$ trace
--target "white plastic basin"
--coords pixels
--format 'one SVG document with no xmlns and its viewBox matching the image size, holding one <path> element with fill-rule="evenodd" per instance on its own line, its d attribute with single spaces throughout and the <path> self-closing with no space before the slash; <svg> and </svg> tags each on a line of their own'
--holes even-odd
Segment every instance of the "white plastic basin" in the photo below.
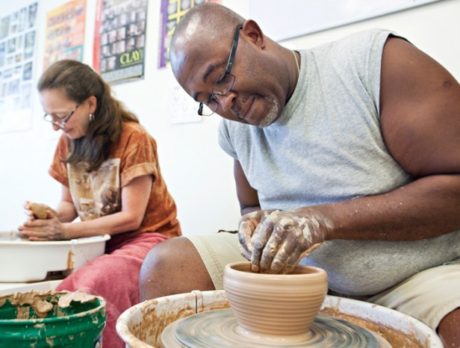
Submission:
<svg viewBox="0 0 460 348">
<path fill-rule="evenodd" d="M 87 262 L 104 253 L 106 241 L 110 239 L 109 235 L 98 236 L 61 241 L 30 241 L 16 238 L 13 233 L 5 233 L 0 233 L 0 282 L 28 282 L 44 280 L 47 276 L 47 272 L 71 272 L 79 268 Z"/>
<path fill-rule="evenodd" d="M 119 335 L 124 341 L 127 348 L 144 348 L 161 347 L 161 334 L 167 325 L 181 318 L 206 311 L 225 308 L 229 307 L 224 290 L 217 291 L 194 292 L 168 296 L 145 301 L 126 310 L 117 320 L 116 329 Z M 439 338 L 433 330 L 421 322 L 405 314 L 370 303 L 327 295 L 321 309 L 332 309 L 344 314 L 357 317 L 396 330 L 412 337 L 419 341 L 423 347 L 442 348 L 443 346 Z"/>
</svg>

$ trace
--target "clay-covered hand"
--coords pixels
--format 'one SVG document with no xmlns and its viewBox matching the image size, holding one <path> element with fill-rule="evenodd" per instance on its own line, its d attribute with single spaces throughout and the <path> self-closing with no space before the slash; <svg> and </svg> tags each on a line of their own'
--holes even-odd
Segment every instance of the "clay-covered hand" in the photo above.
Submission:
<svg viewBox="0 0 460 348">
<path fill-rule="evenodd" d="M 69 239 L 66 232 L 64 224 L 60 222 L 55 211 L 49 207 L 45 205 L 30 202 L 26 202 L 25 207 L 27 215 L 28 213 L 29 218 L 25 223 L 18 227 L 19 233 L 21 237 L 36 241 L 51 240 L 62 240 Z"/>
<path fill-rule="evenodd" d="M 240 218 L 238 233 L 240 247 L 242 254 L 246 259 L 251 260 L 253 249 L 252 239 L 255 231 L 257 227 L 263 220 L 265 218 L 272 213 L 272 211 L 262 210 L 257 210 L 244 215 Z"/>
<path fill-rule="evenodd" d="M 281 211 L 275 211 L 271 212 L 263 211 L 256 211 L 243 216 L 240 222 L 239 229 L 239 240 L 243 256 L 251 261 L 251 270 L 255 272 L 274 273 L 290 273 L 296 266 L 302 257 L 320 245 L 325 239 L 328 225 L 325 219 L 321 216 L 317 214 L 299 214 L 291 212 Z"/>
</svg>

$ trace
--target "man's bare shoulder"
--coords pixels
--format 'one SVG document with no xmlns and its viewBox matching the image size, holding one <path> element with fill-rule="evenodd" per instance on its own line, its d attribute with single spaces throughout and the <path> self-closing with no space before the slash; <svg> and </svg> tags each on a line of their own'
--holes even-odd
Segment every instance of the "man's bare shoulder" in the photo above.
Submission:
<svg viewBox="0 0 460 348">
<path fill-rule="evenodd" d="M 460 134 L 460 85 L 448 71 L 432 58 L 404 39 L 394 37 L 390 37 L 385 44 L 382 60 L 380 106 L 382 129 L 385 142 L 390 152 L 406 171 L 416 177 L 437 174 L 445 174 L 460 173 L 460 151 L 455 151 L 459 144 Z"/>
</svg>

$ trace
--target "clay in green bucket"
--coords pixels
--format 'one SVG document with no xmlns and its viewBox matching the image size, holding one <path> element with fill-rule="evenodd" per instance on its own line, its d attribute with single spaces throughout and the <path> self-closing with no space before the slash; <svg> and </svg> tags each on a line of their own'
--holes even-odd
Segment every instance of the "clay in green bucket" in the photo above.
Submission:
<svg viewBox="0 0 460 348">
<path fill-rule="evenodd" d="M 77 292 L 48 292 L 44 293 L 34 292 L 18 293 L 0 297 L 0 348 L 38 348 L 42 347 L 77 348 L 101 347 L 100 338 L 106 321 L 105 302 L 101 297 Z"/>
</svg>

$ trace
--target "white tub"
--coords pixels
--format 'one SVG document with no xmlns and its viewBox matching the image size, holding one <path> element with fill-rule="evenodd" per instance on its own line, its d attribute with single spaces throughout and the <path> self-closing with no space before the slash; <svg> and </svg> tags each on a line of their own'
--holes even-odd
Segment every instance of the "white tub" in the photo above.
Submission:
<svg viewBox="0 0 460 348">
<path fill-rule="evenodd" d="M 98 236 L 61 241 L 30 241 L 17 238 L 14 232 L 0 232 L 0 282 L 31 282 L 44 280 L 47 276 L 48 272 L 62 272 L 69 273 L 79 268 L 87 262 L 104 253 L 106 241 L 111 237 L 108 235 Z"/>
<path fill-rule="evenodd" d="M 117 320 L 116 330 L 125 343 L 127 348 L 150 348 L 161 347 L 160 342 L 161 334 L 166 326 L 180 318 L 186 317 L 201 312 L 229 307 L 224 290 L 218 291 L 194 291 L 190 293 L 168 296 L 143 302 L 128 309 Z M 366 302 L 358 301 L 332 296 L 327 296 L 321 309 L 332 309 L 344 314 L 354 316 L 398 331 L 417 339 L 423 347 L 442 348 L 443 346 L 439 338 L 434 331 L 424 324 L 414 318 L 387 308 Z"/>
</svg>

